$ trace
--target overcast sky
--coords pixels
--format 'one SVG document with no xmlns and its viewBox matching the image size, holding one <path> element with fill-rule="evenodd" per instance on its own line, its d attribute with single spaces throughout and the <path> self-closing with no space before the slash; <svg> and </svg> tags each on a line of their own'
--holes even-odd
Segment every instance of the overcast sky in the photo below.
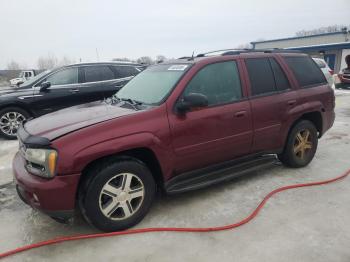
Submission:
<svg viewBox="0 0 350 262">
<path fill-rule="evenodd" d="M 262 38 L 269 39 L 293 36 L 296 31 L 337 24 L 349 24 L 350 5 L 349 0 L 290 0 L 286 1 L 268 0 L 199 0 L 195 1 L 185 0 L 169 1 L 165 0 L 125 1 L 111 0 L 0 0 L 0 69 L 4 69 L 9 61 L 14 60 L 29 67 L 36 67 L 38 57 L 52 54 L 59 58 L 67 56 L 78 61 L 96 61 L 96 47 L 101 60 L 109 60 L 115 57 L 124 57 L 137 58 L 145 55 L 154 56 L 161 54 L 167 57 L 176 57 L 211 50 L 234 47 Z"/>
</svg>

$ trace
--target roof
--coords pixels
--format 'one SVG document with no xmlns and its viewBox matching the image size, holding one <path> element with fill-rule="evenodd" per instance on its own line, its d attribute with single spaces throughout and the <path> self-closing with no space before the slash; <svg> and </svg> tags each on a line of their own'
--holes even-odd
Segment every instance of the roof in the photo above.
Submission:
<svg viewBox="0 0 350 262">
<path fill-rule="evenodd" d="M 319 34 L 304 36 L 289 37 L 285 38 L 281 38 L 268 40 L 257 41 L 249 42 L 253 45 L 259 43 L 274 42 L 287 40 L 300 39 L 310 38 L 323 36 L 330 35 L 344 34 L 347 32 L 339 31 L 338 32 L 334 32 Z"/>
<path fill-rule="evenodd" d="M 187 56 L 181 57 L 177 59 L 169 60 L 160 63 L 161 65 L 178 64 L 194 64 L 203 60 L 208 61 L 227 61 L 228 56 L 229 57 L 242 55 L 245 57 L 247 57 L 268 54 L 277 54 L 281 55 L 288 54 L 293 54 L 299 56 L 304 54 L 298 50 L 276 49 L 225 49 L 213 51 L 206 52 L 193 57 Z"/>
<path fill-rule="evenodd" d="M 285 48 L 291 50 L 311 51 L 316 51 L 320 50 L 324 51 L 338 49 L 345 49 L 350 48 L 350 42 L 342 42 L 340 43 L 335 43 L 316 45 L 302 46 L 294 47 Z"/>
<path fill-rule="evenodd" d="M 107 61 L 103 62 L 81 62 L 68 65 L 65 66 L 71 66 L 80 65 L 78 66 L 91 65 L 106 64 L 121 65 L 126 65 L 130 66 L 128 65 L 141 66 L 146 66 L 143 64 L 134 63 L 128 62 L 129 63 L 117 61 Z"/>
</svg>

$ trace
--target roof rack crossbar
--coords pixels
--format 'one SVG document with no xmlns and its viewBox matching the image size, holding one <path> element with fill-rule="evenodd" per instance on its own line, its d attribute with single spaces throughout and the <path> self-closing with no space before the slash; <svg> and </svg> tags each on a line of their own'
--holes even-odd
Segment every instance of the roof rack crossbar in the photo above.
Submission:
<svg viewBox="0 0 350 262">
<path fill-rule="evenodd" d="M 197 57 L 203 57 L 209 54 L 218 52 L 231 51 L 239 51 L 250 50 L 248 49 L 240 49 L 234 48 L 230 48 L 228 49 L 223 49 L 211 51 L 204 53 L 198 54 Z"/>
</svg>

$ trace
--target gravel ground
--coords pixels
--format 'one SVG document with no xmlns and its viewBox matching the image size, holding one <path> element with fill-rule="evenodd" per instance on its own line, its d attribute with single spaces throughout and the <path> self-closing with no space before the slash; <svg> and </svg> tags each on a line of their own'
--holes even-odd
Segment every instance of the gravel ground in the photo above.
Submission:
<svg viewBox="0 0 350 262">
<path fill-rule="evenodd" d="M 104 261 L 267 261 L 299 261 L 350 262 L 350 228 L 348 222 L 350 215 L 350 178 L 325 186 L 297 189 L 282 193 L 271 200 L 254 221 L 238 229 L 224 232 L 182 234 L 178 233 L 155 233 L 70 242 L 31 251 L 5 259 L 7 261 L 94 261 L 100 259 Z M 252 174 L 221 185 L 177 196 L 158 198 L 149 214 L 137 227 L 178 226 L 213 226 L 232 223 L 245 217 L 268 192 L 280 186 L 311 181 L 321 180 L 337 176 L 349 168 L 350 144 L 350 91 L 341 90 L 337 91 L 336 108 L 337 117 L 334 127 L 320 140 L 318 150 L 314 160 L 308 167 L 300 169 L 291 169 L 279 166 Z M 2 141 L 0 143 L 0 184 L 8 184 L 0 187 L 0 229 L 1 235 L 0 252 L 30 243 L 66 235 L 97 232 L 78 217 L 69 225 L 60 224 L 26 206 L 17 198 L 11 179 L 11 159 L 17 148 L 17 141 Z"/>
</svg>

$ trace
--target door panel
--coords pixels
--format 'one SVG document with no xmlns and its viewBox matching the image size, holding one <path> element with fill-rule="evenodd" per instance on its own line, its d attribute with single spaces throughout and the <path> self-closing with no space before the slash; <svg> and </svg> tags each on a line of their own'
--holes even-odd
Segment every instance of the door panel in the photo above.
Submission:
<svg viewBox="0 0 350 262">
<path fill-rule="evenodd" d="M 78 95 L 80 86 L 78 78 L 78 67 L 70 67 L 68 68 L 64 68 L 50 75 L 45 79 L 42 80 L 41 83 L 46 81 L 50 82 L 51 86 L 48 89 L 40 91 L 40 86 L 35 87 L 34 95 L 35 101 L 33 105 L 34 108 L 40 115 L 52 112 L 57 110 L 75 105 L 80 103 Z"/>
<path fill-rule="evenodd" d="M 172 114 L 169 117 L 170 127 L 173 138 L 173 145 L 176 156 L 176 168 L 179 173 L 198 168 L 244 155 L 249 153 L 251 147 L 252 137 L 252 126 L 250 106 L 248 101 L 237 102 L 237 103 L 220 106 L 189 112 L 183 117 Z"/>
<path fill-rule="evenodd" d="M 258 58 L 249 58 L 245 59 L 246 66 L 250 89 L 250 100 L 253 117 L 254 133 L 252 152 L 254 153 L 264 151 L 274 151 L 282 148 L 284 142 L 281 138 L 286 126 L 289 126 L 290 115 L 292 111 L 299 103 L 296 91 L 292 90 L 289 79 L 277 60 L 271 57 L 260 57 Z"/>
<path fill-rule="evenodd" d="M 34 92 L 35 103 L 32 104 L 34 108 L 40 115 L 49 113 L 64 108 L 72 106 L 79 104 L 79 98 L 76 91 L 79 89 L 79 84 L 75 85 L 71 85 L 68 89 L 68 87 L 56 87 L 50 88 L 44 91 L 39 91 L 37 88 Z"/>
<path fill-rule="evenodd" d="M 281 132 L 283 127 L 287 124 L 290 117 L 290 111 L 297 105 L 298 99 L 296 91 L 290 91 L 288 92 L 280 93 L 265 97 L 255 98 L 251 100 L 254 128 L 254 133 L 253 152 L 265 151 L 277 149 L 283 147 L 283 141 L 281 141 Z"/>
<path fill-rule="evenodd" d="M 234 61 L 223 62 L 206 65 L 199 69 L 194 76 L 187 84 L 177 101 L 181 101 L 183 97 L 192 93 L 198 93 L 204 95 L 208 100 L 208 107 L 197 109 L 193 109 L 185 114 L 176 114 L 172 108 L 169 114 L 169 122 L 172 135 L 172 140 L 176 158 L 176 172 L 180 173 L 214 164 L 248 154 L 251 150 L 252 138 L 252 120 L 250 104 L 243 96 L 240 73 L 238 69 L 238 64 Z"/>
</svg>

